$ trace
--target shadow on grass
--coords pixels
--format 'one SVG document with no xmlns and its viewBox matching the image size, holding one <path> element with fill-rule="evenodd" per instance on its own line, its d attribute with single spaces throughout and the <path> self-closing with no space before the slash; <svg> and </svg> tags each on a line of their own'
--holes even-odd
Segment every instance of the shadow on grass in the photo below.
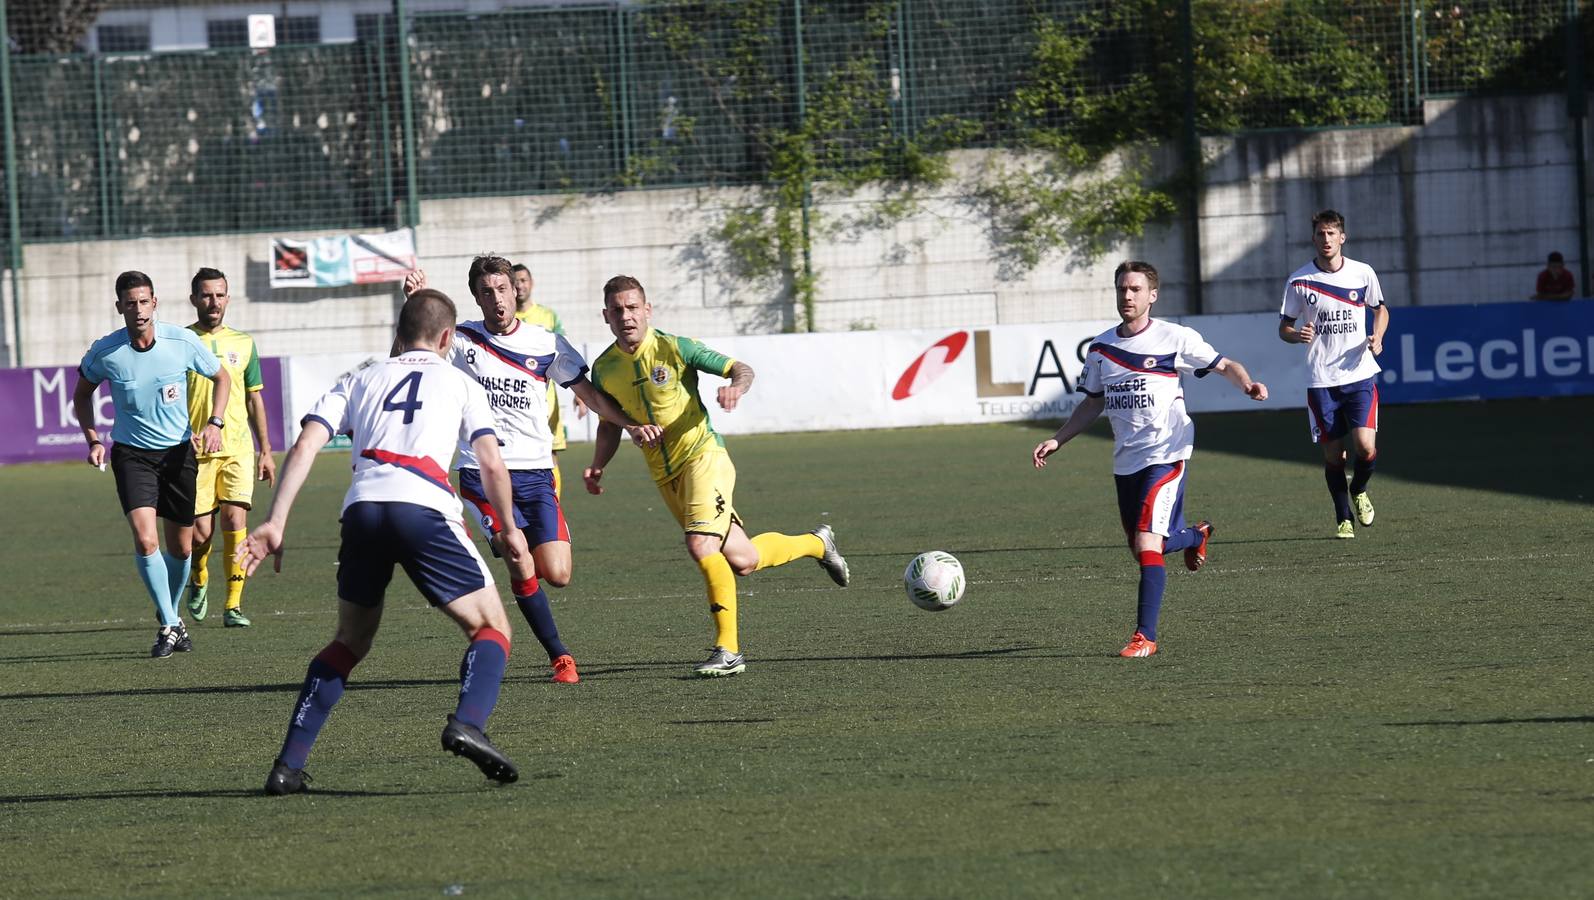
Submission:
<svg viewBox="0 0 1594 900">
<path fill-rule="evenodd" d="M 1386 406 L 1381 410 L 1378 439 L 1378 477 L 1392 477 L 1413 482 L 1484 490 L 1594 505 L 1594 475 L 1581 463 L 1594 445 L 1594 397 L 1449 402 L 1419 405 Z M 1196 452 L 1211 451 L 1321 465 L 1321 453 L 1307 438 L 1306 414 L 1301 409 L 1277 412 L 1212 413 L 1194 415 L 1197 426 Z M 1321 488 L 1320 478 L 1310 487 Z"/>
<path fill-rule="evenodd" d="M 265 798 L 266 794 L 258 789 L 178 790 L 150 789 L 139 790 L 0 796 L 0 804 L 27 804 L 64 802 L 160 799 L 198 799 Z M 476 792 L 475 790 L 435 791 L 413 791 L 405 790 L 383 791 L 347 790 L 309 788 L 302 793 L 309 796 L 338 797 L 397 797 L 459 795 Z"/>
<path fill-rule="evenodd" d="M 88 628 L 54 629 L 47 630 L 37 629 L 0 630 L 0 638 L 7 637 L 22 637 L 89 634 L 98 633 L 139 632 L 145 632 L 149 631 L 149 626 L 141 625 L 112 626 Z"/>
<path fill-rule="evenodd" d="M 1489 725 L 1540 724 L 1583 724 L 1594 723 L 1594 715 L 1584 715 L 1582 716 L 1548 716 L 1517 718 L 1500 718 L 1476 720 L 1446 720 L 1395 722 L 1383 723 L 1389 727 L 1408 727 L 1441 726 L 1457 727 Z"/>
<path fill-rule="evenodd" d="M 59 654 L 50 654 L 0 657 L 0 664 L 26 664 L 60 662 L 79 662 L 87 660 L 111 660 L 127 658 L 128 653 L 117 651 L 90 652 Z"/>
</svg>

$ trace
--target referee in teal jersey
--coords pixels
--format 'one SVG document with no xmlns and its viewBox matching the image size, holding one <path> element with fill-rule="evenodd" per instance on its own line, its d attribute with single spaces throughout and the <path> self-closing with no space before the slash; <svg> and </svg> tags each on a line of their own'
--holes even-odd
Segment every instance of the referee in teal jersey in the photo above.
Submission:
<svg viewBox="0 0 1594 900">
<path fill-rule="evenodd" d="M 116 278 L 116 307 L 126 325 L 95 342 L 82 359 L 73 398 L 74 408 L 89 446 L 88 464 L 104 467 L 107 452 L 95 426 L 93 396 L 98 384 L 109 382 L 115 415 L 110 459 L 120 501 L 133 532 L 137 570 L 157 609 L 160 628 L 150 655 L 160 660 L 193 647 L 174 602 L 187 580 L 191 554 L 197 467 L 196 445 L 213 452 L 221 447 L 225 410 L 230 394 L 230 377 L 213 353 L 188 329 L 155 321 L 157 302 L 150 277 L 139 271 L 126 271 Z M 187 373 L 191 370 L 214 380 L 211 419 L 197 436 L 190 430 L 187 397 Z M 166 552 L 161 554 L 156 518 L 164 520 Z"/>
</svg>

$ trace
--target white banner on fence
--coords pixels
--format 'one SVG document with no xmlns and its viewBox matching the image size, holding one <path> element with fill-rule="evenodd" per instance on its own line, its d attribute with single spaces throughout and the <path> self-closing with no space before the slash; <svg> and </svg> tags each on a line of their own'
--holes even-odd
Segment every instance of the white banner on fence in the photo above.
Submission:
<svg viewBox="0 0 1594 900">
<path fill-rule="evenodd" d="M 757 376 L 752 392 L 733 413 L 720 410 L 713 397 L 724 380 L 703 375 L 699 389 L 716 428 L 726 434 L 826 430 L 1066 419 L 1083 396 L 1077 390 L 1084 354 L 1093 338 L 1116 323 L 1106 319 L 1090 322 L 1001 325 L 953 329 L 744 336 L 705 339 L 709 347 L 753 366 Z M 1278 340 L 1276 314 L 1188 317 L 1178 321 L 1197 329 L 1220 352 L 1243 362 L 1255 378 L 1268 384 L 1272 397 L 1265 405 L 1252 402 L 1220 376 L 1184 379 L 1188 408 L 1193 412 L 1301 408 L 1305 399 L 1303 348 Z M 376 357 L 369 354 L 334 354 L 291 358 L 287 365 L 291 436 L 314 401 L 343 374 Z M 592 440 L 596 416 L 574 417 L 569 391 L 560 391 L 570 441 Z M 608 345 L 594 343 L 579 348 L 589 361 Z"/>
<path fill-rule="evenodd" d="M 333 236 L 303 241 L 284 238 L 272 238 L 269 285 L 273 288 L 313 287 L 320 288 L 380 282 L 400 281 L 417 266 L 414 230 L 406 228 L 389 232 Z"/>
</svg>

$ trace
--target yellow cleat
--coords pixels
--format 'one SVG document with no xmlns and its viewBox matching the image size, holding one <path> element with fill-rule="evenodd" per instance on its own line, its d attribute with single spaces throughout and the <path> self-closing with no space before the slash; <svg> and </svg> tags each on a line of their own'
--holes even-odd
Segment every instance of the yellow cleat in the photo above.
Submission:
<svg viewBox="0 0 1594 900">
<path fill-rule="evenodd" d="M 1358 494 L 1353 494 L 1350 499 L 1359 524 L 1365 527 L 1373 525 L 1375 513 L 1374 508 L 1367 493 L 1363 492 Z"/>
</svg>

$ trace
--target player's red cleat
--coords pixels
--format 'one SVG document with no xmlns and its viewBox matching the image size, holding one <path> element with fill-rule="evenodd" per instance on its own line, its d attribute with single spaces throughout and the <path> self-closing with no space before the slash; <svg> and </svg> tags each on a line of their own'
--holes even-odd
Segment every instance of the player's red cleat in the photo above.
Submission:
<svg viewBox="0 0 1594 900">
<path fill-rule="evenodd" d="M 579 682 L 579 677 L 574 659 L 570 654 L 558 656 L 552 663 L 553 674 L 552 681 L 556 683 L 567 684 L 574 684 Z"/>
<path fill-rule="evenodd" d="M 1193 527 L 1201 534 L 1201 540 L 1196 546 L 1185 549 L 1184 554 L 1185 566 L 1191 571 L 1199 571 L 1206 563 L 1208 542 L 1215 531 L 1215 526 L 1209 521 L 1203 520 Z"/>
<path fill-rule="evenodd" d="M 1127 658 L 1134 658 L 1149 657 L 1157 652 L 1157 646 L 1155 642 L 1147 639 L 1142 633 L 1137 631 L 1130 642 L 1119 653 L 1120 657 Z"/>
</svg>

